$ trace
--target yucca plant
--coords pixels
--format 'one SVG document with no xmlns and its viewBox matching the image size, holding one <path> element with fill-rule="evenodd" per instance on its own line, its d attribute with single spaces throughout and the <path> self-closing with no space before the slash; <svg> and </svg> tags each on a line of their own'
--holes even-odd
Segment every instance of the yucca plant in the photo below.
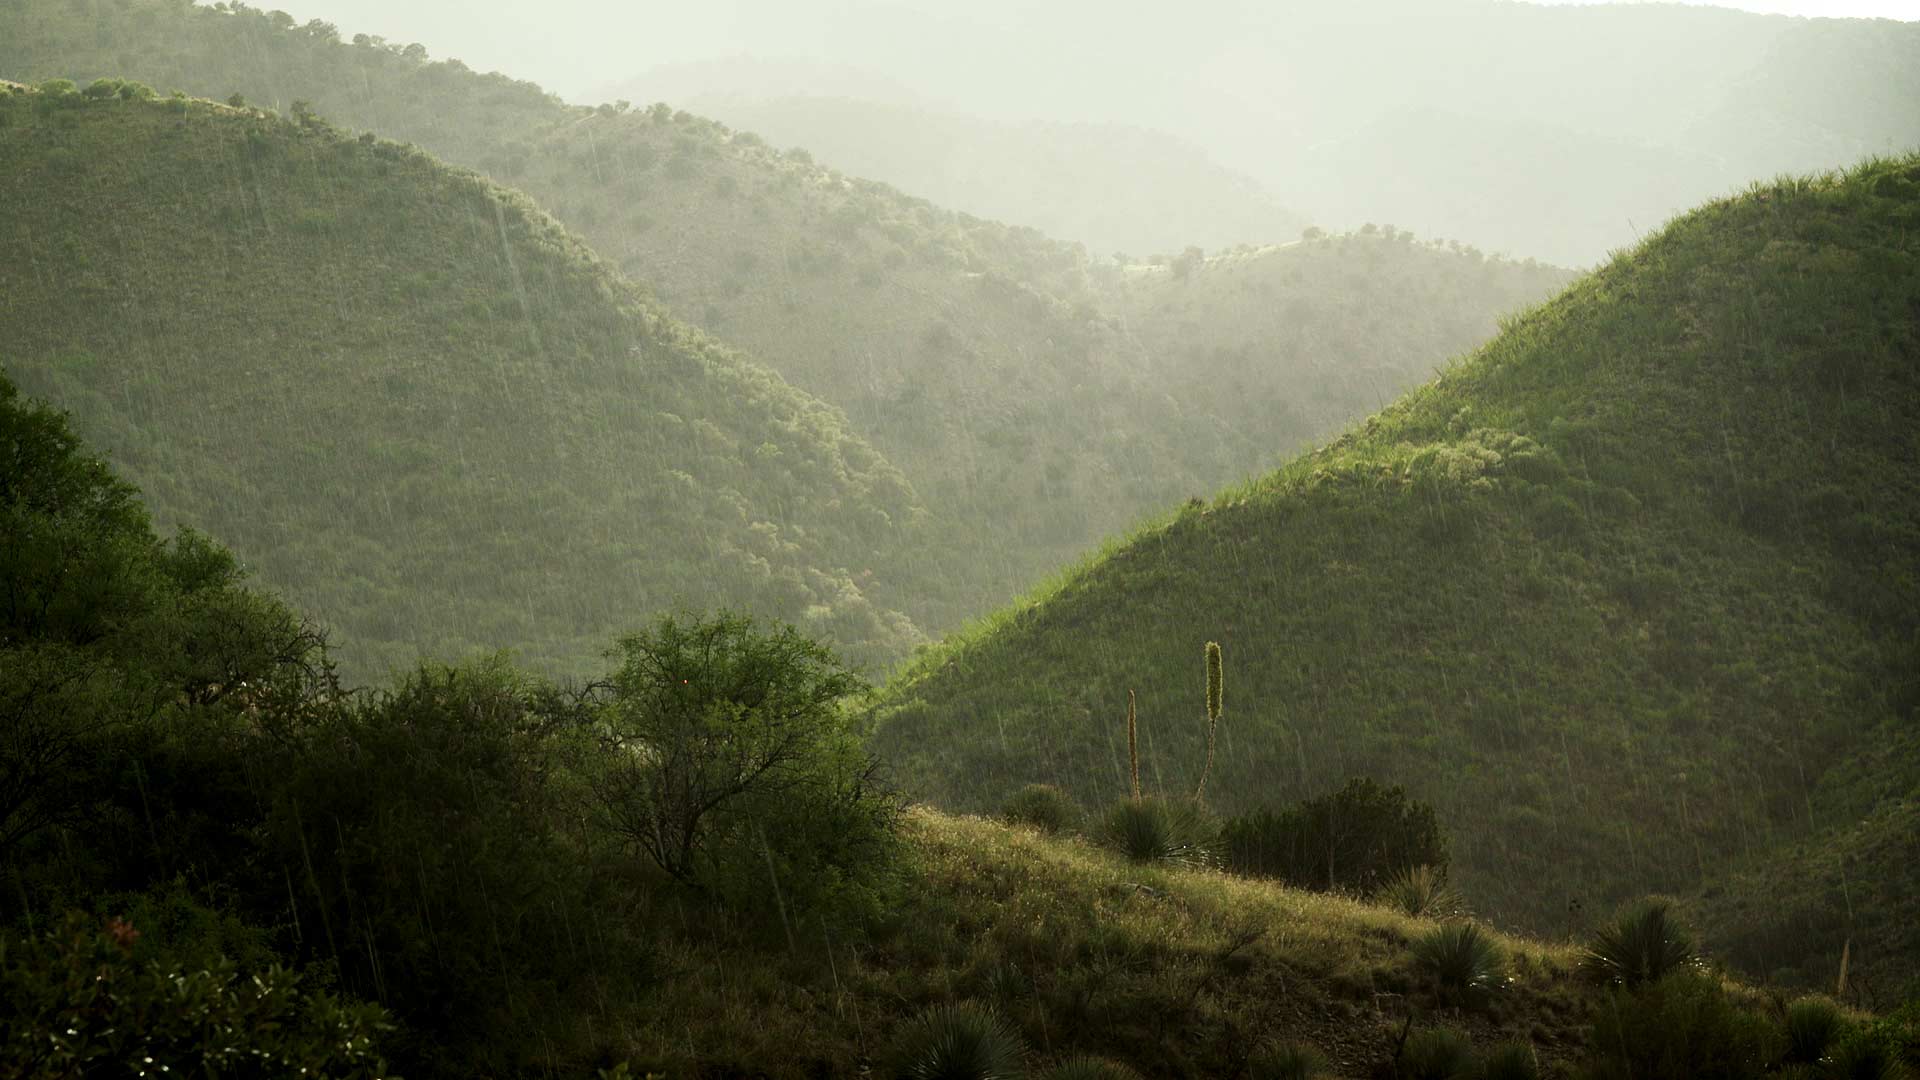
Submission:
<svg viewBox="0 0 1920 1080">
<path fill-rule="evenodd" d="M 1443 924 L 1425 933 L 1413 941 L 1412 952 L 1418 966 L 1434 976 L 1443 989 L 1465 993 L 1489 992 L 1501 986 L 1506 977 L 1506 959 L 1503 949 L 1475 924 L 1465 921 Z"/>
<path fill-rule="evenodd" d="M 896 1038 L 890 1075 L 897 1080 L 1013 1080 L 1025 1076 L 1024 1064 L 1025 1046 L 1018 1034 L 994 1010 L 969 1002 L 930 1008 L 908 1023 Z"/>
<path fill-rule="evenodd" d="M 1128 1066 L 1097 1057 L 1081 1055 L 1051 1067 L 1038 1075 L 1038 1080 L 1142 1080 L 1140 1073 Z"/>
<path fill-rule="evenodd" d="M 1398 1080 L 1467 1080 L 1477 1072 L 1477 1062 L 1469 1039 L 1456 1029 L 1432 1028 L 1414 1032 L 1401 1049 L 1396 1069 Z"/>
<path fill-rule="evenodd" d="M 1296 1044 L 1289 1044 L 1256 1057 L 1252 1063 L 1251 1074 L 1256 1080 L 1312 1080 L 1326 1075 L 1327 1059 L 1314 1049 Z"/>
<path fill-rule="evenodd" d="M 1157 862 L 1181 865 L 1210 865 L 1215 859 L 1218 824 L 1201 804 L 1192 801 L 1154 798 L 1121 799 L 1111 806 L 1102 820 L 1097 837 L 1099 842 L 1136 862 Z"/>
<path fill-rule="evenodd" d="M 1585 951 L 1580 964 L 1581 970 L 1598 981 L 1622 985 L 1630 989 L 1658 980 L 1675 971 L 1694 964 L 1696 956 L 1690 937 L 1670 916 L 1668 903 L 1653 900 L 1629 911 L 1612 924 L 1600 929 Z"/>
<path fill-rule="evenodd" d="M 1400 870 L 1376 893 L 1376 899 L 1391 908 L 1413 917 L 1440 919 L 1453 918 L 1467 914 L 1463 896 L 1447 883 L 1444 872 L 1427 863 Z"/>
<path fill-rule="evenodd" d="M 1538 1080 L 1541 1074 L 1536 1056 L 1532 1048 L 1524 1043 L 1505 1043 L 1494 1049 L 1486 1058 L 1480 1072 L 1479 1080 Z"/>
<path fill-rule="evenodd" d="M 1830 999 L 1819 996 L 1806 996 L 1791 1002 L 1785 1009 L 1784 1024 L 1788 1045 L 1786 1061 L 1815 1064 L 1827 1055 L 1845 1030 L 1845 1020 L 1838 1005 Z"/>
<path fill-rule="evenodd" d="M 1206 680 L 1206 696 L 1205 703 L 1207 719 L 1206 738 L 1206 754 L 1200 779 L 1195 794 L 1195 801 L 1203 800 L 1206 786 L 1214 760 L 1217 728 L 1223 705 L 1223 665 L 1222 652 L 1218 643 L 1209 641 L 1205 648 Z"/>
</svg>

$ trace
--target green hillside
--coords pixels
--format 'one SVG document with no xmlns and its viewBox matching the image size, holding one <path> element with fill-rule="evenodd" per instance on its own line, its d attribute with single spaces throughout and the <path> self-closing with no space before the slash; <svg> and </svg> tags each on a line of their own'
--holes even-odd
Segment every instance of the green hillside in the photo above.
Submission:
<svg viewBox="0 0 1920 1080">
<path fill-rule="evenodd" d="M 1698 210 L 1516 321 L 1490 344 L 1350 433 L 1258 482 L 1159 520 L 920 660 L 890 685 L 877 743 L 918 793 L 949 807 L 988 807 L 1027 781 L 1060 782 L 1090 800 L 1123 792 L 1126 691 L 1138 689 L 1149 777 L 1166 791 L 1190 790 L 1202 758 L 1201 653 L 1207 639 L 1224 644 L 1230 685 L 1211 797 L 1234 809 L 1326 791 L 1355 773 L 1399 781 L 1440 808 L 1468 894 L 1499 917 L 1543 930 L 1564 928 L 1572 901 L 1589 914 L 1634 891 L 1686 889 L 1719 868 L 1848 827 L 1920 781 L 1912 740 L 1892 740 L 1920 703 L 1920 231 L 1920 159 L 1904 158 L 1818 179 L 1783 181 Z M 1867 951 L 1883 973 L 1911 972 L 1917 957 Z M 1854 890 L 1857 909 L 1900 897 Z M 1775 964 L 1838 965 L 1782 954 Z"/>
<path fill-rule="evenodd" d="M 226 539 L 263 579 L 336 627 L 354 671 L 508 645 L 550 669 L 590 667 L 612 632 L 673 603 L 735 603 L 807 624 L 872 666 L 896 657 L 920 638 L 901 601 L 869 598 L 866 590 L 911 548 L 920 505 L 910 486 L 830 408 L 672 319 L 521 197 L 396 143 L 346 137 L 309 116 L 284 119 L 188 99 L 144 101 L 12 87 L 0 100 L 0 234 L 10 238 L 0 269 L 0 361 L 26 390 L 59 403 L 147 494 L 160 520 L 203 527 Z"/>
<path fill-rule="evenodd" d="M 414 143 L 527 192 L 628 276 L 644 282 L 681 317 L 748 351 L 793 384 L 844 410 L 852 427 L 902 471 L 935 521 L 910 568 L 915 621 L 929 632 L 956 627 L 1159 507 L 1237 481 L 1330 434 L 1487 335 L 1514 298 L 1542 299 L 1565 282 L 1557 270 L 1493 271 L 1469 257 L 1408 262 L 1436 279 L 1430 288 L 1374 290 L 1371 319 L 1358 322 L 1320 300 L 1396 253 L 1304 278 L 1291 289 L 1304 319 L 1291 339 L 1311 342 L 1312 357 L 1251 370 L 1261 402 L 1317 398 L 1311 407 L 1216 412 L 1214 389 L 1188 378 L 1188 344 L 1144 346 L 1182 336 L 1144 327 L 1109 286 L 1113 266 L 1035 232 L 980 220 L 815 163 L 805 151 L 779 151 L 755 136 L 671 108 L 569 107 L 530 84 L 427 59 L 425 51 L 263 11 L 138 0 L 122 5 L 26 0 L 0 7 L 0 78 L 122 76 L 223 100 L 232 94 L 285 111 L 302 101 L 331 121 Z M 1343 382 L 1342 370 L 1414 357 L 1404 383 Z M 1530 279 L 1518 288 L 1483 283 L 1516 272 Z"/>
<path fill-rule="evenodd" d="M 1418 241 L 1405 230 L 1370 225 L 1355 233 L 1333 236 L 1311 229 L 1306 240 L 1282 245 L 1244 245 L 1207 255 L 1197 251 L 1127 267 L 1107 285 L 1118 317 L 1140 348 L 1160 359 L 1151 383 L 1166 399 L 1182 401 L 1197 423 L 1206 424 L 1234 448 L 1233 464 L 1267 470 L 1282 464 L 1304 446 L 1266 441 L 1274 429 L 1323 438 L 1433 377 L 1435 347 L 1454 357 L 1472 349 L 1496 333 L 1495 313 L 1518 312 L 1575 279 L 1570 271 L 1493 257 L 1455 241 Z"/>
</svg>

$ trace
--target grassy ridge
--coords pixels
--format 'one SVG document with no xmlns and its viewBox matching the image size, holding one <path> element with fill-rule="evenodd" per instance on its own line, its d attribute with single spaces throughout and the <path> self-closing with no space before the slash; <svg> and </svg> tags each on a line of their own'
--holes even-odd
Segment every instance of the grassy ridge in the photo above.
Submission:
<svg viewBox="0 0 1920 1080">
<path fill-rule="evenodd" d="M 1150 779 L 1168 791 L 1190 790 L 1201 759 L 1201 643 L 1224 643 L 1230 685 L 1212 794 L 1235 808 L 1326 790 L 1356 772 L 1400 781 L 1441 808 L 1467 892 L 1500 916 L 1544 930 L 1564 927 L 1572 899 L 1591 912 L 1632 891 L 1687 888 L 1716 867 L 1853 821 L 1884 793 L 1911 792 L 1920 761 L 1878 734 L 1909 720 L 1920 698 L 1915 613 L 1920 611 L 1920 336 L 1920 160 L 1903 158 L 1824 178 L 1783 181 L 1698 210 L 1520 319 L 1488 346 L 1334 443 L 1260 481 L 1160 521 L 923 658 L 891 684 L 878 743 L 920 793 L 950 807 L 989 807 L 1025 781 L 1058 781 L 1090 800 L 1123 791 L 1125 692 L 1139 688 Z M 1850 772 L 1868 747 L 1887 749 Z M 1881 955 L 1890 971 L 1914 958 Z"/>
<path fill-rule="evenodd" d="M 919 638 L 896 604 L 871 601 L 862 589 L 902 551 L 920 507 L 910 486 L 830 408 L 668 317 L 523 198 L 394 143 L 348 138 L 314 120 L 279 120 L 206 102 L 90 100 L 15 89 L 0 98 L 0 233 L 18 239 L 0 272 L 0 357 L 23 387 L 75 412 L 79 427 L 146 491 L 163 521 L 196 524 L 228 539 L 269 583 L 337 626 L 354 670 L 511 645 L 545 666 L 581 671 L 615 631 L 672 602 L 735 602 L 812 625 L 872 665 L 897 655 Z"/>
<path fill-rule="evenodd" d="M 1282 356 L 1256 343 L 1265 330 L 1248 321 L 1224 325 L 1206 339 L 1249 354 L 1234 370 L 1256 401 L 1283 407 L 1230 409 L 1189 374 L 1196 336 L 1178 327 L 1152 333 L 1128 304 L 1113 267 L 1041 234 L 956 213 L 674 108 L 569 107 L 531 84 L 428 59 L 425 52 L 250 8 L 238 14 L 156 0 L 78 6 L 54 0 L 0 4 L 0 78 L 124 76 L 221 100 L 233 93 L 285 111 L 301 100 L 331 120 L 416 144 L 527 192 L 630 277 L 644 281 L 682 317 L 747 350 L 796 385 L 845 410 L 852 426 L 903 471 L 935 520 L 902 584 L 915 623 L 931 631 L 956 626 L 1159 507 L 1240 479 L 1323 437 L 1489 334 L 1514 297 L 1540 299 L 1565 282 L 1560 271 L 1490 267 L 1472 258 L 1404 258 L 1396 247 L 1314 261 L 1282 293 L 1299 304 L 1301 325 Z M 1359 279 L 1402 282 L 1425 274 L 1433 283 L 1410 289 L 1368 287 L 1374 318 L 1354 321 L 1325 299 Z M 1390 358 L 1407 377 L 1387 387 L 1345 374 Z M 1213 277 L 1194 275 L 1190 292 L 1211 289 Z"/>
</svg>

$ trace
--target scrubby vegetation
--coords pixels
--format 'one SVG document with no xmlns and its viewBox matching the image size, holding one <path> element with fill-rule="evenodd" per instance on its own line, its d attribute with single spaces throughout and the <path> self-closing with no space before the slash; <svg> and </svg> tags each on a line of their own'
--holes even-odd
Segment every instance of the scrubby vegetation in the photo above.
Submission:
<svg viewBox="0 0 1920 1080">
<path fill-rule="evenodd" d="M 272 598 L 247 587 L 219 547 L 192 533 L 157 539 L 132 491 L 81 448 L 61 417 L 0 385 L 4 594 L 20 598 L 0 639 L 0 687 L 14 704 L 0 758 L 7 777 L 38 777 L 27 816 L 9 816 L 4 871 L 20 902 L 0 925 L 1 1071 L 48 1079 L 146 1054 L 172 1071 L 353 1076 L 842 1075 L 881 1065 L 884 1075 L 1447 1075 L 1470 1066 L 1525 1077 L 1525 1064 L 1660 1077 L 1721 1047 L 1713 1075 L 1758 1078 L 1816 1052 L 1835 1076 L 1888 1075 L 1919 1038 L 1911 1017 L 1832 1019 L 1822 1037 L 1807 1003 L 1776 1013 L 1752 992 L 1687 970 L 1608 988 L 1580 976 L 1579 952 L 1190 866 L 1129 860 L 1077 839 L 920 809 L 871 818 L 877 845 L 842 827 L 822 846 L 819 803 L 871 781 L 834 695 L 855 685 L 832 655 L 793 631 L 728 616 L 668 615 L 618 643 L 605 682 L 561 687 L 497 660 L 421 668 L 381 689 L 347 690 L 333 677 L 323 642 Z M 717 876 L 680 875 L 607 812 L 606 793 L 683 793 L 709 781 L 745 800 L 725 806 L 696 863 Z M 30 768 L 46 746 L 69 748 L 87 783 Z M 743 787 L 736 769 L 772 745 L 793 751 Z M 766 894 L 725 887 L 766 870 Z M 862 888 L 788 888 L 826 879 Z"/>
<path fill-rule="evenodd" d="M 846 429 L 885 456 L 919 497 L 880 502 L 895 524 L 908 503 L 929 519 L 904 564 L 847 551 L 794 584 L 778 565 L 788 544 L 833 546 L 823 527 L 750 514 L 781 529 L 740 547 L 739 560 L 774 562 L 772 592 L 813 594 L 800 608 L 761 606 L 783 617 L 857 592 L 931 635 L 958 627 L 1147 514 L 1267 468 L 1428 376 L 1442 360 L 1485 339 L 1501 315 L 1557 290 L 1571 275 L 1367 237 L 1275 253 L 1253 274 L 1210 262 L 1171 292 L 1127 285 L 1140 273 L 1037 233 L 964 215 L 671 107 L 569 107 L 534 85 L 428 58 L 427 51 L 254 7 L 131 0 L 125 5 L 25 0 L 0 6 L 0 77 L 33 81 L 107 76 L 298 113 L 418 146 L 528 193 L 628 277 L 644 281 L 678 316 L 749 352 L 794 384 L 844 411 Z M 96 405 L 19 371 L 32 387 L 73 408 L 101 444 L 126 457 L 118 429 L 94 423 Z M 505 281 L 461 298 L 509 320 L 527 294 Z M 296 586 L 224 520 L 210 523 L 277 585 Z M 903 632 L 853 655 L 875 667 L 907 655 L 919 639 Z M 743 458 L 774 443 L 778 464 L 808 474 L 806 458 L 779 439 L 738 438 Z M 356 322 L 370 351 L 397 319 L 365 307 Z M 187 521 L 198 511 L 143 475 L 158 509 Z M 293 223 L 319 231 L 339 213 L 322 205 Z M 585 671 L 599 636 L 578 638 L 574 666 Z M 538 349 L 565 354 L 570 339 L 549 329 Z M 1200 312 L 1214 322 L 1204 334 L 1186 324 Z M 166 274 L 136 267 L 134 280 Z"/>
<path fill-rule="evenodd" d="M 1216 638 L 1236 659 L 1234 707 L 1208 797 L 1231 816 L 1318 795 L 1343 776 L 1368 775 L 1430 805 L 1452 839 L 1449 875 L 1484 915 L 1564 935 L 1642 892 L 1701 890 L 1687 905 L 1760 971 L 1792 968 L 1831 986 L 1844 949 L 1891 1005 L 1914 965 L 1900 897 L 1876 883 L 1906 880 L 1912 845 L 1895 839 L 1920 768 L 1907 727 L 1919 687 L 1913 650 L 1920 575 L 1919 253 L 1910 224 L 1920 212 L 1920 161 L 1903 157 L 1833 175 L 1772 183 L 1696 211 L 1508 327 L 1497 340 L 1337 441 L 1259 481 L 1165 516 L 919 659 L 885 688 L 876 743 L 914 793 L 953 808 L 994 806 L 1019 784 L 1048 781 L 1093 804 L 1127 791 L 1115 720 L 1132 686 L 1167 790 L 1190 790 L 1202 755 L 1199 725 L 1160 720 L 1201 642 Z M 1715 887 L 1717 874 L 1800 849 L 1813 876 L 1784 886 L 1793 906 L 1774 907 L 1762 876 L 1754 890 Z M 1874 820 L 1873 863 L 1846 866 L 1822 849 Z M 1820 935 L 1794 933 L 1816 911 Z"/>
<path fill-rule="evenodd" d="M 45 90 L 0 95 L 0 168 L 37 195 L 0 201 L 0 227 L 26 244 L 0 266 L 0 363 L 29 390 L 61 403 L 154 500 L 163 520 L 214 530 L 269 582 L 337 630 L 352 677 L 409 667 L 421 655 L 449 657 L 508 647 L 549 672 L 585 675 L 633 614 L 686 604 L 729 604 L 801 623 L 873 670 L 922 641 L 900 590 L 924 504 L 900 473 L 849 429 L 846 417 L 666 315 L 522 197 L 388 141 L 348 138 L 317 120 L 281 119 L 205 102 L 98 99 L 67 109 Z"/>
</svg>

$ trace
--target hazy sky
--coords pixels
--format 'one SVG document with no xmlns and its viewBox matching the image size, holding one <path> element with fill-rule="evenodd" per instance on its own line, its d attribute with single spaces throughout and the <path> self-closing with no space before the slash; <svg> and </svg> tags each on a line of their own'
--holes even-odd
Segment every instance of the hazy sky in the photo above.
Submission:
<svg viewBox="0 0 1920 1080">
<path fill-rule="evenodd" d="M 1724 0 L 1713 4 L 1696 3 L 1695 6 L 1729 7 L 1758 13 L 1813 17 L 1856 18 L 1883 18 L 1905 20 L 1920 20 L 1920 0 Z M 1527 0 L 1527 2 L 1555 5 L 1574 3 L 1592 3 L 1596 0 Z M 1659 0 L 1626 0 L 1626 2 L 1659 2 Z"/>
<path fill-rule="evenodd" d="M 998 0 L 802 0 L 715 0 L 689 5 L 640 5 L 622 0 L 548 0 L 536 5 L 513 0 L 303 0 L 256 0 L 263 7 L 281 6 L 302 21 L 318 18 L 335 23 L 344 34 L 376 33 L 398 42 L 421 41 L 435 58 L 455 57 L 482 71 L 495 70 L 539 83 L 567 97 L 583 100 L 588 90 L 626 79 L 659 65 L 751 54 L 834 55 L 855 42 L 924 41 L 945 21 L 957 26 L 1059 22 L 1053 3 L 1030 6 Z M 1717 5 L 1775 14 L 1920 20 L 1920 0 L 1740 0 Z M 1183 27 L 1176 22 L 1164 26 L 1170 45 L 1177 44 Z M 1198 6 L 1231 10 L 1237 0 L 1213 0 Z M 1549 4 L 1580 0 L 1541 0 Z"/>
</svg>

